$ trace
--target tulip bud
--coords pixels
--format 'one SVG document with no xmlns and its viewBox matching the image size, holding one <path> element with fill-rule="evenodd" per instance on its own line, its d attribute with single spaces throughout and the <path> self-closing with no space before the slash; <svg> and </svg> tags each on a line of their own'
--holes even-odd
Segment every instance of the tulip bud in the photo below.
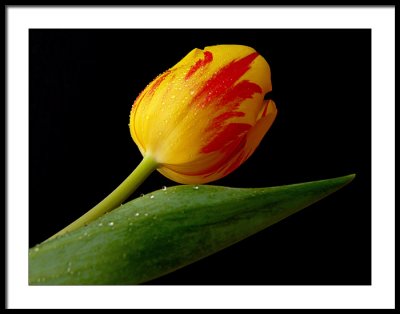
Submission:
<svg viewBox="0 0 400 314">
<path fill-rule="evenodd" d="M 152 158 L 158 165 L 158 171 L 172 180 L 184 184 L 198 184 L 210 182 L 222 178 L 240 166 L 254 151 L 272 124 L 277 114 L 275 103 L 271 100 L 264 100 L 265 94 L 271 90 L 270 68 L 266 60 L 252 48 L 239 45 L 218 45 L 207 47 L 203 50 L 194 49 L 178 63 L 151 82 L 134 101 L 130 116 L 130 125 L 131 136 L 143 155 Z"/>
</svg>

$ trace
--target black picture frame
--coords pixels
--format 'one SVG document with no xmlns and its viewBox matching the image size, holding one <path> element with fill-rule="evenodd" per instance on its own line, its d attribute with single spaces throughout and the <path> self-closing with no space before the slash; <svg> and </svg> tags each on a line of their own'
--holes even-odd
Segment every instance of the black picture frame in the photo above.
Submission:
<svg viewBox="0 0 400 314">
<path fill-rule="evenodd" d="M 271 65 L 273 91 L 269 96 L 275 100 L 278 110 L 277 119 L 254 154 L 231 175 L 209 184 L 237 187 L 257 187 L 281 185 L 322 179 L 356 173 L 356 179 L 342 190 L 273 226 L 225 250 L 147 284 L 160 285 L 371 285 L 371 29 L 30 29 L 29 35 L 29 247 L 41 242 L 87 211 L 115 188 L 141 160 L 141 155 L 130 137 L 128 125 L 130 108 L 140 91 L 157 75 L 174 65 L 192 49 L 218 44 L 243 44 L 255 48 Z M 131 197 L 177 184 L 155 172 Z"/>
</svg>

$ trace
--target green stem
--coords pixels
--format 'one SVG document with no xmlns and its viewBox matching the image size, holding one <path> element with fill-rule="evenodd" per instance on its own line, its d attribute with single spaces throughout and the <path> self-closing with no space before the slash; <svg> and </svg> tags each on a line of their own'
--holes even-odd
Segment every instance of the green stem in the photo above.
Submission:
<svg viewBox="0 0 400 314">
<path fill-rule="evenodd" d="M 77 229 L 85 225 L 106 213 L 121 205 L 141 184 L 158 166 L 158 163 L 152 158 L 146 155 L 141 162 L 129 176 L 110 194 L 102 201 L 94 207 L 72 223 L 48 239 L 49 240 L 66 233 Z"/>
</svg>

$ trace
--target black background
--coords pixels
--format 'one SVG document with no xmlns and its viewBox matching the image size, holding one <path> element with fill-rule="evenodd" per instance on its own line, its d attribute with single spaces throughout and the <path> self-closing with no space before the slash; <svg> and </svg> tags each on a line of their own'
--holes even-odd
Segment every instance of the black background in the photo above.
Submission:
<svg viewBox="0 0 400 314">
<path fill-rule="evenodd" d="M 271 95 L 278 107 L 277 119 L 254 154 L 231 175 L 209 184 L 237 187 L 258 187 L 282 185 L 322 179 L 356 173 L 356 178 L 351 184 L 325 199 L 233 246 L 173 273 L 152 281 L 147 284 L 177 284 L 198 285 L 203 284 L 348 285 L 371 284 L 371 30 L 269 30 L 265 29 L 227 30 L 196 29 L 180 30 L 163 29 L 157 30 L 30 30 L 29 36 L 29 246 L 40 243 L 84 213 L 100 201 L 128 176 L 141 160 L 141 155 L 130 136 L 128 125 L 131 106 L 138 94 L 157 75 L 174 65 L 192 49 L 218 44 L 241 44 L 253 47 L 270 62 L 273 90 Z M 155 171 L 131 197 L 176 184 Z"/>
</svg>

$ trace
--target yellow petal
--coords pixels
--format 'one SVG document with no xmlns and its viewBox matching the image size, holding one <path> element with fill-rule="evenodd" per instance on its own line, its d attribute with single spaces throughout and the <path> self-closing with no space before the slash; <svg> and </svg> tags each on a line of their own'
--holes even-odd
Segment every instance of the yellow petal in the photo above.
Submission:
<svg viewBox="0 0 400 314">
<path fill-rule="evenodd" d="M 247 135 L 247 139 L 246 144 L 244 149 L 246 153 L 246 159 L 251 155 L 258 146 L 262 139 L 269 129 L 273 123 L 277 115 L 277 110 L 275 102 L 272 100 L 266 100 L 263 105 L 262 109 L 261 109 L 256 123 Z"/>
</svg>

